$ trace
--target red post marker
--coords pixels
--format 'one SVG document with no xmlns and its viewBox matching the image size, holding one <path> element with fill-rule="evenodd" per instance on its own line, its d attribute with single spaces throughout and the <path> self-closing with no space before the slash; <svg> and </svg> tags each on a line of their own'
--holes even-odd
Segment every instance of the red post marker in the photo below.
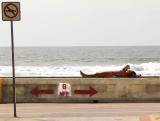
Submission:
<svg viewBox="0 0 160 121">
<path fill-rule="evenodd" d="M 32 94 L 36 96 L 40 95 L 41 94 L 54 94 L 54 91 L 50 89 L 46 90 L 40 90 L 37 88 L 36 88 L 32 90 L 31 93 Z"/>
<path fill-rule="evenodd" d="M 92 96 L 97 93 L 97 91 L 91 87 L 90 88 L 89 90 L 75 90 L 74 93 L 77 94 L 90 94 L 88 95 Z"/>
</svg>

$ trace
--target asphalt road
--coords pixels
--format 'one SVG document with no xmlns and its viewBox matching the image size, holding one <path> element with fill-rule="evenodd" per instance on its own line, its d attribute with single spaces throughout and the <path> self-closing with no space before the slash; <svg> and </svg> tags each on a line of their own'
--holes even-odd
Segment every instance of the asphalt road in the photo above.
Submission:
<svg viewBox="0 0 160 121">
<path fill-rule="evenodd" d="M 97 121 L 99 120 L 112 121 L 149 121 L 160 121 L 160 103 L 88 103 L 90 104 L 84 103 L 76 103 L 78 104 L 72 103 L 46 103 L 36 104 L 38 103 L 32 104 L 27 104 L 29 103 L 25 104 L 17 104 L 17 114 L 20 119 L 26 121 L 25 118 L 30 119 L 45 121 L 57 121 L 66 120 L 64 121 L 71 120 L 79 121 L 91 120 L 93 121 L 97 119 Z M 5 121 L 9 121 L 13 116 L 13 104 L 0 104 L 0 121 L 7 118 L 9 119 Z M 146 120 L 149 115 L 151 119 Z M 153 119 L 153 116 L 156 116 L 156 120 Z"/>
</svg>

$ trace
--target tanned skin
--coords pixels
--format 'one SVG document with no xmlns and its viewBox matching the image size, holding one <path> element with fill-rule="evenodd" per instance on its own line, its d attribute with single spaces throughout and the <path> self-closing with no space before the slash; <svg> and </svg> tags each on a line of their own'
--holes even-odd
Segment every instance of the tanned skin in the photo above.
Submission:
<svg viewBox="0 0 160 121">
<path fill-rule="evenodd" d="M 80 75 L 85 78 L 102 78 L 117 77 L 139 77 L 142 75 L 137 75 L 136 72 L 135 72 L 131 70 L 130 69 L 129 71 L 130 67 L 131 66 L 127 65 L 125 67 L 118 71 L 111 71 L 101 72 L 93 74 L 86 74 L 81 71 L 80 70 Z"/>
</svg>

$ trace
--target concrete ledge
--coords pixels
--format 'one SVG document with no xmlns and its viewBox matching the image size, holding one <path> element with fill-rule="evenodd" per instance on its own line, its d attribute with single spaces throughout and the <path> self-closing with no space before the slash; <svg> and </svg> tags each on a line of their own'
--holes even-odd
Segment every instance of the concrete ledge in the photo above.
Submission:
<svg viewBox="0 0 160 121">
<path fill-rule="evenodd" d="M 134 78 L 41 78 L 35 77 L 37 78 L 32 78 L 18 77 L 20 78 L 16 78 L 16 88 L 17 102 L 31 103 L 36 102 L 40 103 L 51 102 L 75 102 L 79 103 L 84 102 L 117 102 L 121 101 L 136 102 L 140 101 L 145 102 L 153 101 L 156 102 L 160 102 L 160 77 L 156 77 Z M 3 97 L 1 102 L 4 103 L 8 103 L 12 102 L 12 78 L 3 78 L 3 89 L 2 93 Z M 63 95 L 59 96 L 58 93 L 58 85 L 61 83 L 65 83 L 70 84 L 71 88 L 71 96 L 67 96 Z M 81 94 L 77 94 L 76 90 L 83 90 L 79 92 L 83 93 Z M 92 95 L 88 93 L 96 93 Z M 93 89 L 92 92 L 88 90 Z M 40 93 L 38 94 L 36 96 L 36 93 Z M 95 91 L 96 89 L 97 93 Z M 32 93 L 34 92 L 35 94 Z"/>
<path fill-rule="evenodd" d="M 4 80 L 0 79 L 0 102 L 2 102 L 2 85 L 3 81 Z"/>
</svg>

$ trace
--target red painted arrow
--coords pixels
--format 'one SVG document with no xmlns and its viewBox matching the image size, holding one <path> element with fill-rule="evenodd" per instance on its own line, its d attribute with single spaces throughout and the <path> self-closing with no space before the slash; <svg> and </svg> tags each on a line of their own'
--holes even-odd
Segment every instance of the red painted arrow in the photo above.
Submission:
<svg viewBox="0 0 160 121">
<path fill-rule="evenodd" d="M 74 93 L 77 94 L 90 94 L 88 95 L 92 96 L 97 93 L 97 91 L 91 87 L 90 88 L 89 90 L 75 90 Z"/>
<path fill-rule="evenodd" d="M 36 88 L 32 90 L 31 93 L 32 94 L 36 96 L 40 95 L 41 94 L 54 94 L 54 91 L 50 89 L 44 90 L 40 90 L 37 88 Z"/>
</svg>

